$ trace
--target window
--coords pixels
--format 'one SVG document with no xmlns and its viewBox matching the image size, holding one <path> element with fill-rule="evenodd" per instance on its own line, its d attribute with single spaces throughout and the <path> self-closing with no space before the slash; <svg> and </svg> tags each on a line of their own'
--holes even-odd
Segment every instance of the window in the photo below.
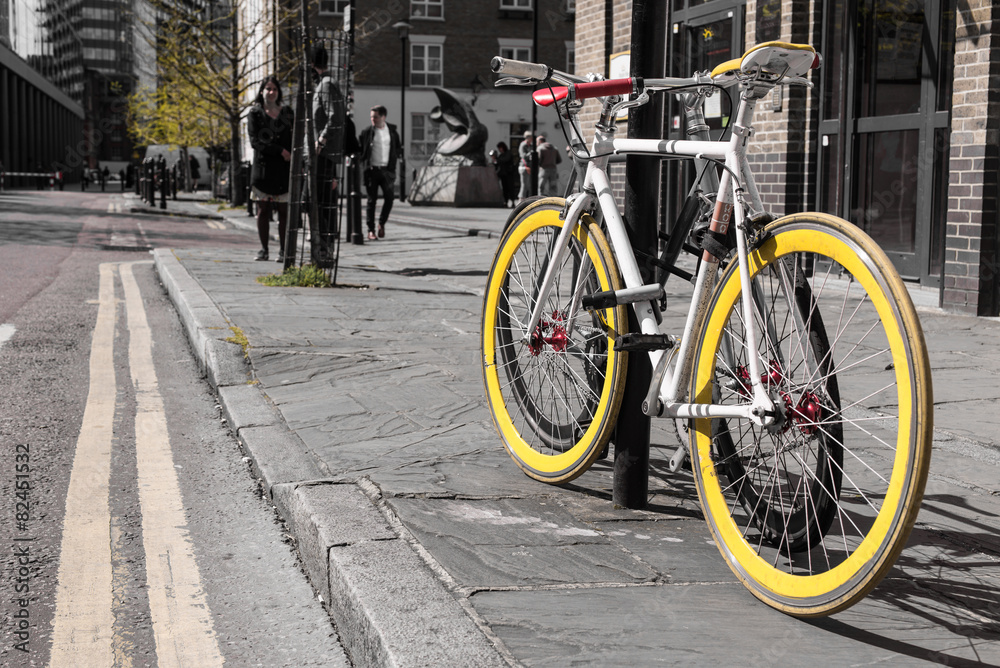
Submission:
<svg viewBox="0 0 1000 668">
<path fill-rule="evenodd" d="M 524 141 L 524 132 L 531 129 L 531 124 L 524 122 L 508 123 L 508 145 L 516 157 L 519 145 Z"/>
<path fill-rule="evenodd" d="M 410 14 L 411 18 L 420 19 L 443 19 L 443 8 L 444 0 L 411 0 L 410 7 Z"/>
<path fill-rule="evenodd" d="M 498 38 L 499 51 L 499 55 L 504 58 L 532 62 L 532 40 L 528 39 Z"/>
<path fill-rule="evenodd" d="M 441 86 L 443 82 L 443 44 L 427 44 L 413 43 L 411 47 L 410 82 L 411 86 Z"/>
<path fill-rule="evenodd" d="M 507 59 L 511 59 L 531 62 L 531 51 L 530 47 L 501 47 L 500 52 L 500 56 Z"/>
<path fill-rule="evenodd" d="M 575 73 L 575 43 L 572 41 L 565 41 L 566 53 L 566 73 Z"/>
<path fill-rule="evenodd" d="M 419 113 L 412 113 L 411 122 L 410 160 L 416 162 L 429 160 L 441 138 L 441 123 L 437 123 L 430 120 L 427 114 Z"/>
<path fill-rule="evenodd" d="M 530 11 L 533 6 L 532 0 L 500 0 L 500 10 L 511 10 Z"/>
<path fill-rule="evenodd" d="M 566 10 L 567 14 L 576 14 L 576 0 L 566 0 Z"/>
<path fill-rule="evenodd" d="M 319 5 L 319 11 L 321 15 L 343 15 L 346 7 L 350 4 L 350 0 L 320 0 Z"/>
</svg>

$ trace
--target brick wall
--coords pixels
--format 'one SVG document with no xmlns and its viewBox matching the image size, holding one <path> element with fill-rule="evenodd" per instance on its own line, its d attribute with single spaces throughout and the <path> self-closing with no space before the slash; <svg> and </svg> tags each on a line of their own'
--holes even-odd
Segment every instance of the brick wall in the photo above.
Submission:
<svg viewBox="0 0 1000 668">
<path fill-rule="evenodd" d="M 397 30 L 392 27 L 396 22 L 405 21 L 413 26 L 410 32 L 413 41 L 418 41 L 420 36 L 444 36 L 443 84 L 445 88 L 467 89 L 477 75 L 490 86 L 495 78 L 490 69 L 490 60 L 499 53 L 498 37 L 528 40 L 532 38 L 531 12 L 503 12 L 499 11 L 499 0 L 451 0 L 444 3 L 444 21 L 409 17 L 409 2 L 405 0 L 373 0 L 359 5 L 356 27 L 356 85 L 399 86 L 401 46 Z M 566 65 L 566 41 L 574 40 L 574 15 L 565 13 L 566 0 L 536 0 L 539 10 L 539 52 L 534 59 L 562 70 Z"/>
<path fill-rule="evenodd" d="M 632 11 L 632 0 L 578 0 L 575 38 L 577 59 L 576 74 L 597 73 L 607 77 L 610 54 L 630 50 Z M 583 136 L 589 140 L 599 116 L 600 104 L 594 100 L 588 100 L 581 112 L 580 119 Z M 609 169 L 609 175 L 619 201 L 623 193 L 625 164 L 614 164 Z M 625 136 L 626 125 L 623 121 L 619 127 L 619 136 Z"/>
<path fill-rule="evenodd" d="M 812 101 L 814 89 L 787 85 L 780 88 L 780 109 L 773 97 L 760 100 L 757 105 L 754 120 L 755 134 L 748 156 L 766 211 L 778 216 L 816 208 L 815 170 L 817 107 Z M 817 13 L 822 3 L 785 0 L 781 4 L 781 41 L 812 44 L 819 49 L 820 37 Z M 746 7 L 747 27 L 745 38 L 746 49 L 751 49 L 756 43 L 756 0 L 748 0 Z M 819 85 L 819 75 L 815 71 L 812 75 L 815 84 Z"/>
<path fill-rule="evenodd" d="M 944 308 L 970 314 L 998 316 L 997 278 L 1000 268 L 997 252 L 998 222 L 998 193 L 997 174 L 1000 167 L 1000 45 L 1000 9 L 988 0 L 970 0 L 966 8 L 958 12 L 956 24 L 955 69 L 952 110 L 948 213 L 947 218 L 944 281 L 942 299 Z"/>
</svg>

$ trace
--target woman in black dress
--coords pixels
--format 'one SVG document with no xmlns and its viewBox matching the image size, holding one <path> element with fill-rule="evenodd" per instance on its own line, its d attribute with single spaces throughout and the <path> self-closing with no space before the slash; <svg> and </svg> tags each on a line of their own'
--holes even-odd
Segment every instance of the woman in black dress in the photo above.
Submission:
<svg viewBox="0 0 1000 668">
<path fill-rule="evenodd" d="M 255 104 L 249 112 L 248 129 L 251 145 L 254 150 L 251 181 L 253 198 L 258 202 L 257 228 L 262 248 L 255 259 L 264 261 L 268 260 L 269 226 L 272 208 L 277 210 L 279 222 L 279 250 L 283 246 L 286 230 L 290 164 L 294 116 L 290 108 L 281 104 L 282 96 L 280 85 L 274 76 L 269 76 L 262 82 Z M 283 252 L 279 251 L 278 262 L 284 262 Z"/>
</svg>

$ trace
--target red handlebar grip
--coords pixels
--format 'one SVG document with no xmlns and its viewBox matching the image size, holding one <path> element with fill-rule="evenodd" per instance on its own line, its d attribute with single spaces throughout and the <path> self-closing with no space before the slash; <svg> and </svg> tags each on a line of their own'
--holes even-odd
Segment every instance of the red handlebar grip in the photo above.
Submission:
<svg viewBox="0 0 1000 668">
<path fill-rule="evenodd" d="M 582 99 L 615 95 L 628 95 L 634 91 L 634 81 L 630 78 L 576 84 L 572 86 L 574 99 Z M 536 104 L 547 107 L 558 101 L 565 99 L 569 94 L 569 87 L 560 86 L 559 87 L 545 88 L 536 91 L 531 95 Z"/>
<path fill-rule="evenodd" d="M 575 98 L 580 99 L 609 96 L 612 95 L 627 95 L 632 93 L 634 88 L 633 79 L 629 78 L 619 79 L 576 84 L 574 88 Z"/>
</svg>

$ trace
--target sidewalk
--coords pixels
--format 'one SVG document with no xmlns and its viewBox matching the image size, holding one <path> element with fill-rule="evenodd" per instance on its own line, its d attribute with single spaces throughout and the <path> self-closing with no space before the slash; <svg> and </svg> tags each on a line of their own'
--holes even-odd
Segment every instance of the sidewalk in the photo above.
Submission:
<svg viewBox="0 0 1000 668">
<path fill-rule="evenodd" d="M 909 666 L 918 660 L 974 665 L 1000 664 L 1000 420 L 992 408 L 1000 397 L 1000 323 L 920 308 L 934 368 L 936 449 L 923 508 L 909 546 L 887 579 L 862 603 L 830 619 L 806 623 L 777 613 L 750 597 L 726 566 L 703 523 L 690 473 L 670 474 L 665 465 L 677 442 L 667 430 L 654 430 L 649 505 L 643 512 L 612 509 L 610 459 L 566 487 L 548 487 L 524 477 L 504 452 L 485 406 L 477 356 L 481 294 L 496 241 L 472 230 L 499 233 L 507 212 L 502 209 L 427 209 L 402 205 L 395 209 L 383 241 L 343 246 L 336 289 L 267 289 L 253 278 L 277 271 L 276 263 L 254 262 L 255 241 L 249 238 L 246 252 L 156 250 L 156 266 L 256 473 L 292 532 L 313 586 L 321 594 L 356 665 L 430 666 L 727 664 L 802 663 L 806 655 L 833 664 L 872 662 Z M 225 341 L 235 326 L 247 337 L 247 363 L 239 346 Z M 245 212 L 222 212 L 232 224 L 256 229 Z M 195 213 L 208 207 L 189 202 L 176 208 Z"/>
</svg>

